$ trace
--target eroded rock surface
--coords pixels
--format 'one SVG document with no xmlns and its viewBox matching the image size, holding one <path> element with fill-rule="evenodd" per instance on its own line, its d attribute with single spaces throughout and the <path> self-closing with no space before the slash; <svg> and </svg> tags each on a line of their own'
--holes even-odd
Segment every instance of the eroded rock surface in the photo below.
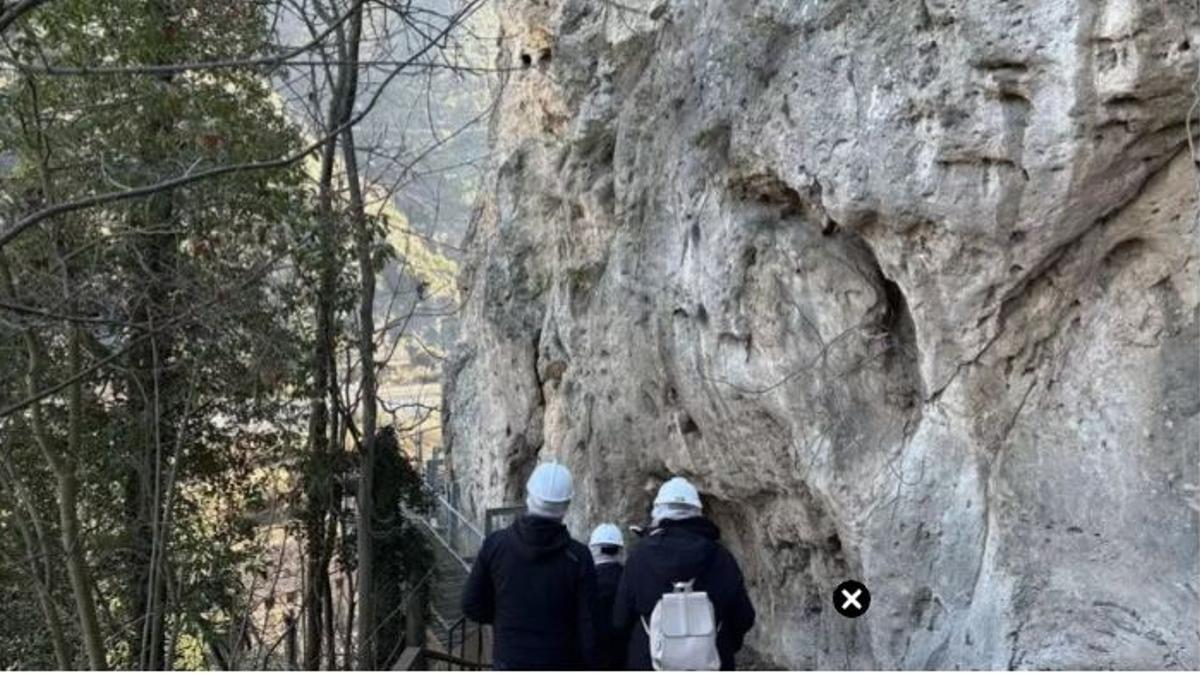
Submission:
<svg viewBox="0 0 1200 675">
<path fill-rule="evenodd" d="M 745 571 L 761 616 L 747 648 L 758 664 L 802 668 L 1200 668 L 1200 355 L 1200 262 L 1197 258 L 1197 182 L 1185 131 L 1200 50 L 1200 19 L 1185 1 L 739 0 L 508 0 L 501 3 L 505 86 L 493 130 L 499 170 L 470 238 L 463 339 L 448 373 L 445 425 L 456 478 L 471 511 L 513 502 L 537 458 L 559 457 L 576 472 L 579 496 L 570 521 L 578 537 L 599 520 L 641 520 L 659 480 L 677 472 L 695 480 Z M 847 576 L 873 588 L 872 611 L 855 622 L 831 612 L 828 595 Z"/>
</svg>

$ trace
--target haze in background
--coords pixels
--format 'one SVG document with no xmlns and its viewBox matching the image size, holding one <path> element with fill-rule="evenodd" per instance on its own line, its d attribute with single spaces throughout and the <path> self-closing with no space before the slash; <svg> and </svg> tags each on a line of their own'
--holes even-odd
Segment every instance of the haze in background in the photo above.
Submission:
<svg viewBox="0 0 1200 675">
<path fill-rule="evenodd" d="M 396 339 L 400 341 L 381 378 L 384 407 L 406 404 L 440 405 L 440 364 L 457 334 L 458 299 L 455 281 L 464 238 L 487 159 L 487 120 L 496 89 L 495 62 L 498 27 L 489 2 L 472 13 L 464 25 L 450 31 L 439 49 L 420 53 L 429 36 L 444 32 L 450 18 L 469 4 L 461 0 L 423 0 L 411 3 L 408 23 L 397 21 L 393 13 L 368 13 L 364 28 L 357 113 L 377 95 L 379 99 L 369 115 L 355 128 L 361 167 L 379 197 L 394 205 L 403 224 L 389 231 L 389 240 L 402 254 L 382 273 L 375 307 L 379 326 L 388 326 L 384 355 Z M 277 74 L 274 86 L 282 97 L 289 115 L 312 136 L 328 110 L 329 93 L 315 56 Z M 295 0 L 275 18 L 277 39 L 281 45 L 303 45 L 314 37 L 303 16 L 321 16 L 314 0 Z M 400 64 L 409 64 L 381 90 L 381 85 Z"/>
</svg>

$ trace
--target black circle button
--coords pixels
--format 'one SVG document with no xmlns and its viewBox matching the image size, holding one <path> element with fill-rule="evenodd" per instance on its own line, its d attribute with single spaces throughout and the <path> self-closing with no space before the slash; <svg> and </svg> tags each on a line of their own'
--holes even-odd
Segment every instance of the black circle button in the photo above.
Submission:
<svg viewBox="0 0 1200 675">
<path fill-rule="evenodd" d="M 871 598 L 870 592 L 864 584 L 855 580 L 845 580 L 833 591 L 833 604 L 836 611 L 847 618 L 856 618 L 866 613 L 870 606 Z"/>
</svg>

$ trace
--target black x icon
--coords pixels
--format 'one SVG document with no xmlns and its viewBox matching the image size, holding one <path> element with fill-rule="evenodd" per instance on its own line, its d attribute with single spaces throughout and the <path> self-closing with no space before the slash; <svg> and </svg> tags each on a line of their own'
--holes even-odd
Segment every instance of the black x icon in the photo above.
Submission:
<svg viewBox="0 0 1200 675">
<path fill-rule="evenodd" d="M 835 610 L 842 615 L 851 618 L 856 618 L 866 613 L 870 606 L 871 598 L 870 592 L 864 584 L 855 580 L 845 580 L 833 592 L 833 603 Z"/>
</svg>

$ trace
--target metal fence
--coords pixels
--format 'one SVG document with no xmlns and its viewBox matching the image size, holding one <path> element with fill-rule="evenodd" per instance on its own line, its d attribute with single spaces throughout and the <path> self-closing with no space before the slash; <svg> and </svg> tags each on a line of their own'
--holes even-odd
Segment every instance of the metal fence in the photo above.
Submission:
<svg viewBox="0 0 1200 675">
<path fill-rule="evenodd" d="M 484 532 L 466 516 L 459 511 L 443 495 L 434 495 L 434 504 L 429 517 L 429 524 L 435 535 L 442 539 L 441 543 L 453 553 L 463 565 L 465 569 L 469 569 L 471 563 L 477 555 L 485 536 Z"/>
<path fill-rule="evenodd" d="M 491 669 L 491 664 L 480 660 L 474 661 L 431 649 L 418 647 L 408 647 L 402 654 L 399 660 L 392 669 L 398 671 L 470 671 L 487 670 Z"/>
<path fill-rule="evenodd" d="M 432 496 L 433 504 L 428 513 L 417 515 L 440 548 L 449 554 L 464 572 L 468 572 L 481 547 L 486 535 L 507 526 L 524 510 L 524 506 L 509 506 L 487 509 L 484 513 L 483 528 L 459 509 L 457 485 L 451 480 L 444 461 L 439 457 L 425 462 L 423 474 L 425 485 Z M 421 655 L 422 666 L 432 669 L 459 669 L 486 668 L 491 655 L 490 630 L 463 617 L 443 616 L 433 607 L 432 617 L 439 626 L 443 651 L 425 650 Z M 449 583 L 446 578 L 441 583 Z"/>
<path fill-rule="evenodd" d="M 503 507 L 487 509 L 485 513 L 485 533 L 490 534 L 511 524 L 526 508 L 522 506 L 508 506 Z"/>
<path fill-rule="evenodd" d="M 443 460 L 433 459 L 425 463 L 423 477 L 426 487 L 432 496 L 432 506 L 427 513 L 418 515 L 443 555 L 451 559 L 450 565 L 460 571 L 442 570 L 439 580 L 440 594 L 457 597 L 461 592 L 460 582 L 465 579 L 486 535 L 478 524 L 458 509 L 456 486 L 450 481 Z M 425 666 L 431 669 L 466 669 L 487 667 L 486 659 L 491 655 L 485 628 L 448 609 L 431 606 L 431 615 L 439 629 L 437 635 L 441 651 L 426 650 Z"/>
</svg>

